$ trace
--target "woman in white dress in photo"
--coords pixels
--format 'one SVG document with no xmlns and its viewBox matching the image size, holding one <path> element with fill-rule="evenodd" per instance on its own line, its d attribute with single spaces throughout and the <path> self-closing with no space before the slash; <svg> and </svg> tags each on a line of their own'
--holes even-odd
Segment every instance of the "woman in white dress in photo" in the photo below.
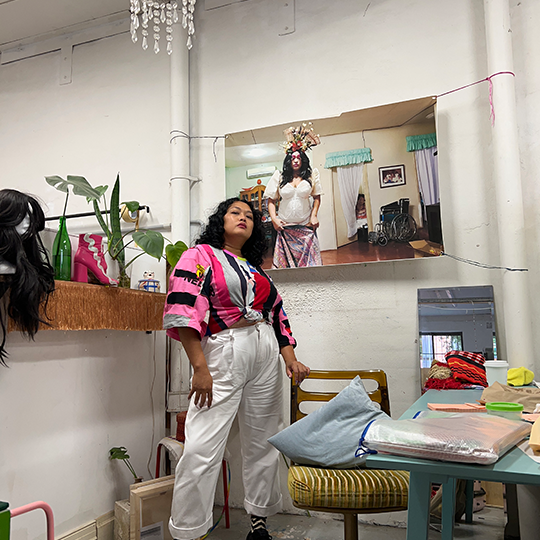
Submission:
<svg viewBox="0 0 540 540">
<path fill-rule="evenodd" d="M 319 226 L 318 213 L 322 192 L 318 169 L 311 169 L 309 158 L 304 151 L 319 143 L 318 137 L 312 134 L 312 132 L 301 127 L 296 129 L 291 128 L 285 132 L 288 140 L 285 146 L 287 154 L 284 160 L 282 172 L 276 171 L 266 187 L 263 198 L 268 199 L 268 209 L 274 228 L 277 232 L 276 242 L 274 247 L 273 268 L 284 268 L 322 265 L 319 243 L 316 231 Z M 275 208 L 279 202 L 279 209 Z"/>
</svg>

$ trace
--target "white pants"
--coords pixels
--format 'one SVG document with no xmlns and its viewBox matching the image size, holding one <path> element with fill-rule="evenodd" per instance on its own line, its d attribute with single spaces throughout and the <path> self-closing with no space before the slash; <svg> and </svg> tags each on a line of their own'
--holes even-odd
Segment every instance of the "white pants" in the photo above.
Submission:
<svg viewBox="0 0 540 540">
<path fill-rule="evenodd" d="M 211 526 L 214 497 L 224 451 L 233 420 L 238 414 L 243 465 L 243 479 L 245 495 L 244 506 L 248 513 L 260 516 L 269 516 L 281 511 L 282 501 L 278 475 L 279 453 L 266 439 L 278 432 L 281 418 L 282 389 L 278 342 L 271 326 L 265 323 L 259 323 L 253 326 L 226 330 L 204 339 L 202 345 L 210 373 L 213 379 L 213 401 L 211 407 L 198 408 L 191 399 L 185 429 L 186 439 L 184 452 L 177 466 L 169 530 L 173 538 L 181 540 L 191 540 L 205 534 Z"/>
</svg>

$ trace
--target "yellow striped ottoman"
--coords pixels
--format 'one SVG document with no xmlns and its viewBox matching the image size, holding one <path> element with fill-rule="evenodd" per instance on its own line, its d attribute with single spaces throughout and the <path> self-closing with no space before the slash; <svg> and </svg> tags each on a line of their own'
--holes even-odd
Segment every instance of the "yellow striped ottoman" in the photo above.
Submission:
<svg viewBox="0 0 540 540">
<path fill-rule="evenodd" d="M 288 489 L 295 505 L 301 507 L 360 510 L 358 513 L 396 510 L 407 509 L 408 500 L 409 472 L 403 471 L 364 469 L 328 469 L 306 466 L 294 465 L 289 468 L 288 479 Z"/>
</svg>

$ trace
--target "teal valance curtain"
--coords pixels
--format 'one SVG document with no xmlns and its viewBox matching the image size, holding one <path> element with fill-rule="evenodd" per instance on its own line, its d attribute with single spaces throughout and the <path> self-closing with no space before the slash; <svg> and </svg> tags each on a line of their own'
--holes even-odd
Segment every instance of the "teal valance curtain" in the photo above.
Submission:
<svg viewBox="0 0 540 540">
<path fill-rule="evenodd" d="M 406 137 L 407 143 L 407 151 L 410 152 L 430 148 L 438 145 L 437 144 L 436 133 L 431 133 L 422 135 L 408 136 Z"/>
<path fill-rule="evenodd" d="M 352 150 L 328 153 L 326 155 L 325 168 L 339 167 L 373 161 L 370 148 L 361 148 Z"/>
</svg>

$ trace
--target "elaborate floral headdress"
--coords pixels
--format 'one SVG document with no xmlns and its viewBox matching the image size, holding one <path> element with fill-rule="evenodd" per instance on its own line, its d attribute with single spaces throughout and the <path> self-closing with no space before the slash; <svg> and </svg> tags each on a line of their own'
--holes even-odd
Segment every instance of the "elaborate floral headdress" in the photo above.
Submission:
<svg viewBox="0 0 540 540">
<path fill-rule="evenodd" d="M 283 143 L 283 147 L 286 153 L 293 153 L 297 151 L 305 152 L 320 143 L 319 135 L 315 135 L 311 122 L 308 124 L 303 124 L 295 128 L 291 127 L 283 131 L 286 137 L 285 143 Z"/>
</svg>

